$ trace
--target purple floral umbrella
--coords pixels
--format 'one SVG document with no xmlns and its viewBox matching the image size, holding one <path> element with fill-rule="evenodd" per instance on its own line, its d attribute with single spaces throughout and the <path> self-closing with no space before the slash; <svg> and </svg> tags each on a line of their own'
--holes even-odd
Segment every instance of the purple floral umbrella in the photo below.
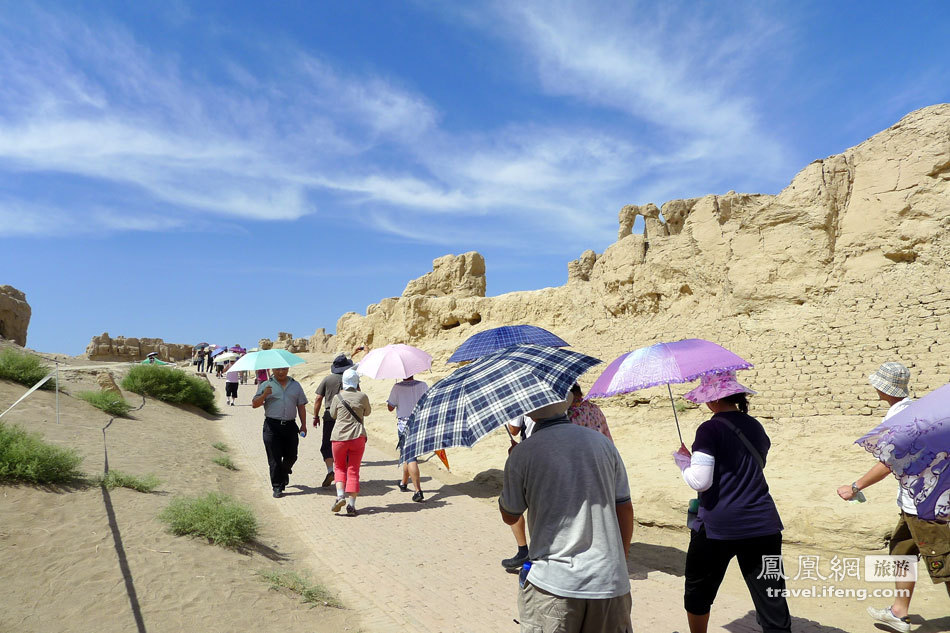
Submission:
<svg viewBox="0 0 950 633">
<path fill-rule="evenodd" d="M 917 508 L 919 518 L 932 521 L 950 521 L 950 384 L 939 388 L 910 405 L 860 438 L 856 442 L 889 467 L 898 479 L 900 486 L 912 495 Z"/>
<path fill-rule="evenodd" d="M 667 384 L 672 406 L 673 398 L 670 384 L 690 382 L 705 374 L 752 368 L 752 364 L 719 345 L 703 339 L 686 339 L 675 342 L 655 344 L 626 353 L 613 361 L 595 382 L 588 394 L 588 398 L 602 398 L 631 392 L 650 387 Z M 674 406 L 674 417 L 681 442 L 682 438 L 678 422 L 678 417 Z"/>
</svg>

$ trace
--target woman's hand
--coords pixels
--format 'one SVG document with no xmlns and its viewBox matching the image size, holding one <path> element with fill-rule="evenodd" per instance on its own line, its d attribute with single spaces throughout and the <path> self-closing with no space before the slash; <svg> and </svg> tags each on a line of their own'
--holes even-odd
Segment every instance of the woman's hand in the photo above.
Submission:
<svg viewBox="0 0 950 633">
<path fill-rule="evenodd" d="M 691 465 L 691 455 L 688 449 L 682 443 L 680 448 L 672 454 L 674 461 L 681 471 L 687 468 Z"/>
</svg>

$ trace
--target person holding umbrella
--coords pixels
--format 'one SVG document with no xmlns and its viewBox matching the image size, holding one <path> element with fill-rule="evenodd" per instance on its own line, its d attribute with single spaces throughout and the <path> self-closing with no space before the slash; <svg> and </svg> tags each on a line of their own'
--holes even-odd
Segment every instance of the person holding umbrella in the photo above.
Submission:
<svg viewBox="0 0 950 633">
<path fill-rule="evenodd" d="M 397 415 L 397 449 L 400 453 L 400 460 L 405 437 L 406 428 L 410 415 L 418 401 L 428 389 L 427 383 L 417 380 L 412 375 L 394 384 L 387 401 L 387 407 L 390 412 L 395 410 Z M 402 476 L 397 485 L 402 492 L 408 492 L 408 482 L 411 477 L 415 491 L 411 500 L 418 502 L 424 502 L 424 497 L 421 487 L 419 466 L 416 457 L 411 457 L 401 463 L 402 471 Z"/>
<path fill-rule="evenodd" d="M 263 431 L 263 440 L 267 456 L 274 498 L 281 498 L 288 483 L 292 468 L 296 461 L 299 441 L 298 433 L 305 434 L 307 429 L 306 410 L 307 399 L 303 390 L 298 382 L 288 376 L 289 367 L 278 367 L 271 370 L 272 378 L 260 384 L 252 401 L 252 408 L 264 407 L 265 416 Z M 300 427 L 295 423 L 298 416 L 300 420 Z"/>
<path fill-rule="evenodd" d="M 928 571 L 934 583 L 943 583 L 950 595 L 950 525 L 946 521 L 928 520 L 920 516 L 915 498 L 904 486 L 900 486 L 897 502 L 900 512 L 900 517 L 889 542 L 889 555 L 894 556 L 919 556 L 926 553 Z M 887 403 L 889 407 L 882 421 L 882 426 L 898 414 L 912 405 L 909 388 L 910 371 L 900 362 L 885 362 L 867 379 L 877 393 L 879 400 Z M 896 581 L 895 597 L 891 606 L 883 608 L 868 607 L 867 612 L 871 618 L 899 632 L 911 631 L 908 615 L 915 584 L 914 580 Z M 840 486 L 837 490 L 838 496 L 847 501 L 863 497 L 862 490 L 886 478 L 893 470 L 883 461 L 879 461 L 864 474 L 852 483 Z M 864 444 L 869 450 L 882 448 L 876 441 Z M 931 547 L 922 552 L 919 544 L 928 543 Z M 870 437 L 877 441 L 877 435 L 873 432 L 857 442 Z M 915 437 L 913 444 L 926 445 Z M 893 455 L 895 451 L 891 449 L 886 452 Z M 884 457 L 879 451 L 876 455 Z"/>
<path fill-rule="evenodd" d="M 627 633 L 632 631 L 630 585 L 626 561 L 632 538 L 634 516 L 626 470 L 618 451 L 606 437 L 572 424 L 566 414 L 573 398 L 569 392 L 564 401 L 544 406 L 527 414 L 536 423 L 532 434 L 512 449 L 505 466 L 503 488 L 499 501 L 500 515 L 506 524 L 513 525 L 526 513 L 531 536 L 530 559 L 523 567 L 518 602 L 521 631 L 606 631 Z"/>
<path fill-rule="evenodd" d="M 755 606 L 757 622 L 766 632 L 791 632 L 791 619 L 784 594 L 785 582 L 782 573 L 771 574 L 763 572 L 766 559 L 781 560 L 783 525 L 769 490 L 763 471 L 770 441 L 762 425 L 748 414 L 747 394 L 756 393 L 737 382 L 734 371 L 702 375 L 700 386 L 685 394 L 685 398 L 695 403 L 705 403 L 714 415 L 697 429 L 692 454 L 683 444 L 673 456 L 687 484 L 700 493 L 698 516 L 692 524 L 686 562 L 684 599 L 690 633 L 703 633 L 707 631 L 710 610 L 731 559 L 736 557 Z"/>
</svg>

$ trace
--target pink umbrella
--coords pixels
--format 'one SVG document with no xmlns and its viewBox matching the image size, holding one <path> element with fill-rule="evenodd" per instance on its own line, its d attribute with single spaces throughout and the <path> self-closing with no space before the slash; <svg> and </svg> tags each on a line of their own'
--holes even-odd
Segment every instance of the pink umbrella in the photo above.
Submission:
<svg viewBox="0 0 950 633">
<path fill-rule="evenodd" d="M 432 363 L 432 357 L 422 350 L 405 344 L 392 344 L 384 347 L 371 350 L 358 365 L 357 371 L 362 375 L 378 379 L 403 379 L 429 369 Z"/>
</svg>

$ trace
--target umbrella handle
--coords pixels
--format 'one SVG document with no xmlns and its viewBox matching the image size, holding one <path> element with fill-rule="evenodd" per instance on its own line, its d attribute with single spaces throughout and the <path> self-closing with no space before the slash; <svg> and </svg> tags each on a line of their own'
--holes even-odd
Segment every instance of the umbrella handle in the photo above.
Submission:
<svg viewBox="0 0 950 633">
<path fill-rule="evenodd" d="M 685 446 L 682 436 L 674 401 L 670 385 L 667 383 L 669 395 L 674 414 L 674 418 L 678 435 L 681 443 L 681 445 Z"/>
</svg>

